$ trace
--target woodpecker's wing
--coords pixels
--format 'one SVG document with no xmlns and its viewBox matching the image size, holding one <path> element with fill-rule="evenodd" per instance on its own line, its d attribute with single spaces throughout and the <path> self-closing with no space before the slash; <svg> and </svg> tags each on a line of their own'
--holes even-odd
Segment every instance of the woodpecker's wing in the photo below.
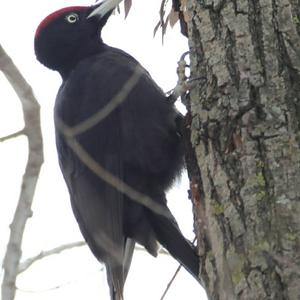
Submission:
<svg viewBox="0 0 300 300">
<path fill-rule="evenodd" d="M 123 228 L 123 194 L 116 188 L 102 179 L 89 167 L 82 162 L 82 157 L 78 157 L 67 144 L 58 122 L 56 122 L 57 140 L 57 147 L 61 169 L 69 189 L 73 210 L 81 230 L 89 246 L 97 258 L 106 264 L 109 283 L 113 299 L 121 299 L 124 283 L 130 264 L 134 246 L 134 242 L 125 238 Z M 56 120 L 60 119 L 70 127 L 75 126 L 87 120 L 101 110 L 113 97 L 117 91 L 114 87 L 106 87 L 111 80 L 118 80 L 118 76 L 112 77 L 114 73 L 108 68 L 104 68 L 101 73 L 93 61 L 79 66 L 79 70 L 75 69 L 67 81 L 63 83 L 56 100 L 55 110 Z M 86 152 L 88 157 L 94 160 L 94 167 L 99 166 L 117 178 L 123 180 L 123 155 L 120 118 L 117 108 L 105 117 L 102 121 L 76 135 L 75 139 Z"/>
<path fill-rule="evenodd" d="M 96 175 L 92 174 L 83 166 L 81 171 L 76 170 L 68 179 L 71 201 L 73 210 L 81 231 L 94 255 L 101 261 L 105 263 L 107 271 L 107 278 L 112 295 L 116 295 L 111 299 L 122 299 L 123 287 L 125 279 L 124 274 L 124 265 L 129 256 L 129 261 L 131 261 L 133 247 L 130 254 L 125 252 L 127 241 L 123 234 L 123 203 L 122 194 L 117 190 L 104 182 Z M 107 164 L 102 167 L 115 174 L 115 170 L 119 168 L 119 162 L 115 156 L 107 157 Z M 77 158 L 72 159 L 77 160 Z"/>
</svg>

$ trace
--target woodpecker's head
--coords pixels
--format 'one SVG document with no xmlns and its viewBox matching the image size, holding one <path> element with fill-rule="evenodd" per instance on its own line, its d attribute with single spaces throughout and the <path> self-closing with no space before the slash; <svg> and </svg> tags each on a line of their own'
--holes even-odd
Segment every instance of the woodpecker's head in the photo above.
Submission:
<svg viewBox="0 0 300 300">
<path fill-rule="evenodd" d="M 98 4 L 91 6 L 75 6 L 63 8 L 54 12 L 48 16 L 41 22 L 36 31 L 34 42 L 35 53 L 38 60 L 47 67 L 54 70 L 59 71 L 62 75 L 68 72 L 82 59 L 96 53 L 103 44 L 100 36 L 101 30 L 106 23 L 115 5 L 121 1 L 111 0 L 106 0 Z"/>
</svg>

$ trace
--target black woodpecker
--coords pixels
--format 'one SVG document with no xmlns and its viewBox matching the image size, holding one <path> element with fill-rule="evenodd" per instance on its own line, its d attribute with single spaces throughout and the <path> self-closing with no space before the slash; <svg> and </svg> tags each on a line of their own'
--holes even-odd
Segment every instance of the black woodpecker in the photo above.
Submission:
<svg viewBox="0 0 300 300">
<path fill-rule="evenodd" d="M 101 38 L 101 31 L 112 11 L 110 4 L 121 2 L 108 0 L 92 6 L 74 6 L 61 9 L 51 14 L 42 21 L 36 31 L 34 45 L 37 59 L 47 67 L 60 73 L 63 81 L 56 98 L 54 113 L 57 149 L 60 167 L 69 191 L 73 211 L 82 233 L 91 250 L 98 260 L 105 264 L 112 300 L 122 300 L 124 283 L 127 276 L 136 242 L 144 246 L 150 254 L 157 256 L 158 242 L 198 280 L 199 259 L 195 248 L 185 239 L 167 206 L 165 192 L 183 168 L 183 148 L 176 124 L 182 117 L 143 67 L 131 56 L 123 51 L 106 45 Z M 130 187 L 139 193 L 150 198 L 161 210 L 154 210 L 126 191 L 125 186 Z M 98 173 L 99 167 L 118 181 L 114 184 Z M 135 84 L 131 83 L 135 75 Z M 88 164 L 85 159 L 93 162 Z M 78 146 L 83 153 L 78 152 Z"/>
</svg>

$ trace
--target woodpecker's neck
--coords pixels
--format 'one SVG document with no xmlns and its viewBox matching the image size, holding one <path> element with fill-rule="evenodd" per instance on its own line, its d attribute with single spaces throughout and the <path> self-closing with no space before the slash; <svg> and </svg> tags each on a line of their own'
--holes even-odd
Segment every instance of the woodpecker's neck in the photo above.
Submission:
<svg viewBox="0 0 300 300">
<path fill-rule="evenodd" d="M 99 40 L 94 39 L 96 40 L 90 40 L 90 41 L 89 45 L 83 44 L 85 45 L 80 45 L 76 54 L 71 57 L 69 57 L 61 67 L 57 70 L 60 74 L 64 82 L 68 77 L 69 75 L 79 62 L 86 58 L 97 54 L 106 50 L 108 47 L 107 45 L 102 42 L 104 41 L 97 39 Z"/>
</svg>

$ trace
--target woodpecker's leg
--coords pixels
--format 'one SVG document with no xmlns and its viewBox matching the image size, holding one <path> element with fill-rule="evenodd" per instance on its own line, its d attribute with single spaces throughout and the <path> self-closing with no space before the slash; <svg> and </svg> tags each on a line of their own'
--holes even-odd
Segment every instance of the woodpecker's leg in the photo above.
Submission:
<svg viewBox="0 0 300 300">
<path fill-rule="evenodd" d="M 172 104 L 180 97 L 181 97 L 185 96 L 187 92 L 191 91 L 197 84 L 204 84 L 206 81 L 206 77 L 204 77 L 190 78 L 186 73 L 186 69 L 190 67 L 186 60 L 187 55 L 191 52 L 188 51 L 184 53 L 183 53 L 178 62 L 177 72 L 178 78 L 177 84 L 174 89 L 170 90 L 172 91 L 167 92 L 167 95 L 169 100 Z"/>
</svg>

